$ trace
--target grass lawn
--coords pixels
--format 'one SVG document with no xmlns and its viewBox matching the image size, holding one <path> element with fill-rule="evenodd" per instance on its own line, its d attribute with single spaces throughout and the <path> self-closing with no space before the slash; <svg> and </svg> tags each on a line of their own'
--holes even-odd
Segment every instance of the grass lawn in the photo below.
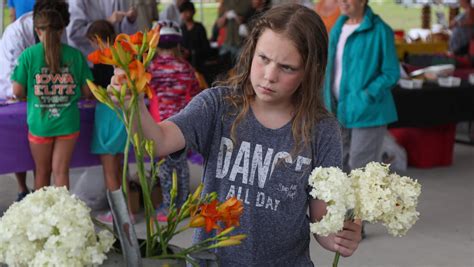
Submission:
<svg viewBox="0 0 474 267">
<path fill-rule="evenodd" d="M 380 15 L 393 29 L 400 29 L 407 30 L 411 28 L 419 28 L 421 25 L 421 9 L 418 7 L 410 7 L 408 8 L 394 3 L 394 0 L 380 0 L 376 1 L 370 1 L 370 5 L 373 9 L 375 13 Z M 217 17 L 217 3 L 212 3 L 204 4 L 202 11 L 202 17 L 201 15 L 201 11 L 199 3 L 195 3 L 197 11 L 195 17 L 195 21 L 202 21 L 208 33 L 208 37 L 210 37 L 212 26 Z M 9 23 L 7 8 L 4 11 L 4 28 Z M 435 8 L 432 8 L 432 23 L 435 23 Z M 448 8 L 440 8 L 445 14 L 446 18 L 448 18 Z M 159 5 L 159 10 L 163 9 L 166 5 Z"/>
</svg>

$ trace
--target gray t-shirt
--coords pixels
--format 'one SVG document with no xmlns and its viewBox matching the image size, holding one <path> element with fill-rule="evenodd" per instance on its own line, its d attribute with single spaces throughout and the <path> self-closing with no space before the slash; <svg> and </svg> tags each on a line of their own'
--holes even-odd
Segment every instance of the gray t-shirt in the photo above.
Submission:
<svg viewBox="0 0 474 267">
<path fill-rule="evenodd" d="M 310 240 L 309 219 L 307 215 L 309 201 L 308 176 L 315 166 L 341 166 L 341 157 L 342 147 L 339 127 L 335 119 L 329 117 L 317 124 L 311 146 L 306 146 L 303 151 L 295 154 L 293 150 L 294 141 L 291 132 L 291 122 L 278 129 L 269 129 L 259 123 L 251 110 L 237 127 L 237 144 L 232 141 L 230 135 L 231 125 L 235 118 L 232 108 L 223 97 L 230 92 L 230 88 L 209 88 L 198 95 L 178 114 L 169 119 L 181 129 L 188 147 L 201 153 L 206 158 L 204 169 L 204 193 L 217 192 L 220 202 L 234 195 L 244 202 L 244 211 L 240 221 L 241 225 L 231 234 L 246 234 L 247 238 L 239 246 L 222 248 L 215 251 L 218 255 L 222 266 L 313 266 L 309 254 L 309 244 Z M 204 230 L 198 229 L 195 233 L 195 241 L 202 240 L 208 236 Z"/>
</svg>

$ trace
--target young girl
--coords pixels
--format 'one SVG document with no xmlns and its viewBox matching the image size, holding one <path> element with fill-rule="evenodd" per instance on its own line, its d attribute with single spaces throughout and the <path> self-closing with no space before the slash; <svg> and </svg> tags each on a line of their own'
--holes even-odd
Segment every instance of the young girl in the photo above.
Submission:
<svg viewBox="0 0 474 267">
<path fill-rule="evenodd" d="M 121 187 L 122 179 L 122 166 L 123 154 L 127 138 L 125 126 L 114 111 L 113 111 L 104 104 L 97 102 L 95 110 L 95 116 L 91 147 L 92 154 L 99 154 L 103 168 L 104 177 L 107 190 L 112 191 L 116 191 Z M 106 20 L 96 20 L 90 25 L 87 31 L 86 36 L 93 46 L 97 46 L 97 38 L 99 38 L 105 43 L 109 43 L 115 41 L 115 31 L 113 25 Z M 108 65 L 96 64 L 92 70 L 94 77 L 94 82 L 106 88 L 113 73 L 113 67 Z M 113 223 L 113 217 L 110 211 L 97 216 L 98 220 L 104 223 Z M 131 221 L 135 222 L 134 215 L 130 213 Z"/>
<path fill-rule="evenodd" d="M 85 81 L 93 77 L 81 52 L 67 45 L 61 43 L 61 35 L 69 21 L 68 4 L 63 1 L 44 1 L 35 5 L 34 20 L 35 30 L 41 42 L 28 48 L 23 52 L 18 60 L 18 64 L 12 73 L 13 91 L 17 97 L 27 97 L 27 121 L 29 129 L 28 137 L 31 151 L 35 164 L 35 190 L 50 184 L 51 171 L 54 176 L 54 185 L 69 187 L 69 166 L 74 146 L 79 135 L 80 125 L 80 116 L 77 103 L 82 93 L 87 96 L 91 96 Z M 38 5 L 47 5 L 42 8 Z"/>
<path fill-rule="evenodd" d="M 179 112 L 199 91 L 199 84 L 195 75 L 195 71 L 187 61 L 181 58 L 179 50 L 179 45 L 182 40 L 182 35 L 178 24 L 171 21 L 160 21 L 160 40 L 158 47 L 157 54 L 151 63 L 148 69 L 152 76 L 150 86 L 155 96 L 150 101 L 149 111 L 156 123 L 159 122 Z M 175 158 L 167 158 L 160 167 L 158 174 L 162 190 L 163 198 L 162 204 L 157 210 L 157 220 L 163 222 L 167 222 L 167 213 L 170 203 L 171 178 L 173 170 L 177 171 L 178 179 L 178 186 L 177 207 L 181 206 L 186 199 L 189 193 L 189 169 L 185 152 L 181 157 Z"/>
<path fill-rule="evenodd" d="M 246 234 L 247 238 L 239 246 L 216 249 L 222 266 L 312 266 L 309 250 L 310 238 L 309 222 L 321 219 L 326 211 L 326 204 L 309 196 L 308 177 L 315 166 L 341 166 L 341 137 L 337 121 L 325 110 L 322 99 L 322 85 L 327 59 L 327 34 L 322 20 L 311 10 L 300 5 L 283 5 L 266 12 L 256 21 L 239 59 L 235 76 L 224 86 L 206 90 L 198 95 L 178 114 L 158 124 L 154 124 L 143 101 L 140 108 L 142 124 L 147 137 L 155 141 L 158 154 L 165 155 L 176 152 L 184 153 L 185 148 L 194 148 L 206 158 L 203 181 L 205 185 L 203 193 L 217 192 L 220 200 L 235 196 L 244 202 L 244 211 L 240 221 L 241 226 L 236 229 L 236 234 Z M 314 236 L 323 247 L 331 251 L 338 251 L 344 256 L 352 255 L 361 239 L 361 224 L 347 221 L 340 232 L 326 237 Z M 195 241 L 203 240 L 209 235 L 199 228 L 195 234 Z M 111 82 L 116 87 L 123 73 L 118 69 Z"/>
</svg>

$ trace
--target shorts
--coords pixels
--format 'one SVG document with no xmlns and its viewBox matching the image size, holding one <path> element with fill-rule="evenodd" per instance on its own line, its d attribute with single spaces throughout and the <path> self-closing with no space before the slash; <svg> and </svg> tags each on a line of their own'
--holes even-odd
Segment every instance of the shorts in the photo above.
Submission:
<svg viewBox="0 0 474 267">
<path fill-rule="evenodd" d="M 50 144 L 54 142 L 56 140 L 68 140 L 73 139 L 78 137 L 80 132 L 78 131 L 72 134 L 64 135 L 49 137 L 43 137 L 32 135 L 30 131 L 28 134 L 28 139 L 30 143 L 37 144 Z"/>
</svg>

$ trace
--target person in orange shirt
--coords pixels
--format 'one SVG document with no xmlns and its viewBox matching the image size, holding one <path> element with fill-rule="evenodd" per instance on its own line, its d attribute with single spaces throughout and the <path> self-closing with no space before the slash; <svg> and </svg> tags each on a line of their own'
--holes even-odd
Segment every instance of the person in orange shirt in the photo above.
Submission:
<svg viewBox="0 0 474 267">
<path fill-rule="evenodd" d="M 340 10 L 338 6 L 337 0 L 320 0 L 320 1 L 316 3 L 314 8 L 316 13 L 320 16 L 323 21 L 328 33 L 328 36 L 331 29 L 340 15 Z"/>
</svg>

